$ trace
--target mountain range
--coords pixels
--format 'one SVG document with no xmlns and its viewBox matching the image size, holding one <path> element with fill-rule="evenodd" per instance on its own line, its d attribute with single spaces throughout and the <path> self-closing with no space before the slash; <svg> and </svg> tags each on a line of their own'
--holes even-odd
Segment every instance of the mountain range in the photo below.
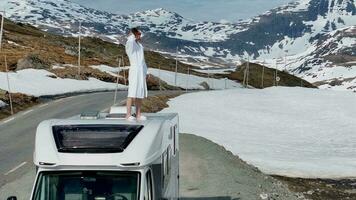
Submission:
<svg viewBox="0 0 356 200">
<path fill-rule="evenodd" d="M 117 43 L 123 43 L 130 28 L 137 26 L 144 32 L 144 44 L 149 48 L 170 55 L 177 55 L 182 61 L 204 65 L 234 65 L 248 59 L 252 62 L 260 63 L 283 70 L 312 82 L 322 88 L 329 88 L 356 91 L 356 0 L 298 0 L 287 5 L 273 9 L 253 18 L 232 23 L 204 22 L 196 22 L 185 18 L 177 13 L 160 8 L 126 15 L 120 15 L 85 7 L 67 0 L 3 0 L 0 5 L 6 8 L 7 16 L 14 21 L 31 24 L 46 31 L 67 36 L 74 36 L 78 35 L 80 21 L 82 25 L 82 35 L 93 36 Z"/>
</svg>

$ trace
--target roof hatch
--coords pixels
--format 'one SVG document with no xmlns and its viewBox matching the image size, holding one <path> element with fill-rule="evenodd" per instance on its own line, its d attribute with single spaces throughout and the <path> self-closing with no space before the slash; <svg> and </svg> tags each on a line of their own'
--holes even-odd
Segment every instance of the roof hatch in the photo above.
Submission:
<svg viewBox="0 0 356 200">
<path fill-rule="evenodd" d="M 89 124 L 91 125 L 71 125 L 53 126 L 52 128 L 54 137 L 58 152 L 67 153 L 116 153 L 123 152 L 141 130 L 142 130 L 143 126 L 141 125 L 117 125 L 105 124 L 95 125 Z"/>
</svg>

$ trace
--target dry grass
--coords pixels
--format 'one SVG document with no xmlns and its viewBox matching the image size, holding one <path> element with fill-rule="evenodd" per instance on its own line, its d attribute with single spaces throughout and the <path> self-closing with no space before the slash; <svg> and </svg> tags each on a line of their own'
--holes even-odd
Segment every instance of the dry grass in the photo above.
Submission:
<svg viewBox="0 0 356 200">
<path fill-rule="evenodd" d="M 299 193 L 303 193 L 303 195 L 309 199 L 316 200 L 332 200 L 343 199 L 356 200 L 356 190 L 355 183 L 356 185 L 356 180 L 340 180 L 318 179 L 312 179 L 292 178 L 277 176 L 274 177 L 278 179 L 287 184 L 290 190 Z"/>
<path fill-rule="evenodd" d="M 18 93 L 14 93 L 12 94 L 11 94 L 13 102 L 13 107 L 14 113 L 16 113 L 26 109 L 35 105 L 39 103 L 39 102 L 38 98 L 32 96 L 28 96 L 23 94 Z M 1 108 L 0 109 L 0 119 L 3 119 L 11 115 L 11 110 L 10 106 L 5 106 L 7 107 Z M 9 105 L 10 103 L 9 97 L 7 93 L 5 91 L 1 90 L 0 91 L 0 100 L 8 104 Z"/>
<path fill-rule="evenodd" d="M 5 19 L 4 30 L 5 28 L 3 52 L 7 55 L 8 65 L 12 70 L 16 70 L 16 67 L 18 60 L 32 54 L 38 55 L 39 58 L 43 61 L 50 64 L 70 64 L 77 65 L 77 61 L 78 43 L 77 38 L 69 37 L 64 37 L 48 33 L 40 30 L 30 25 L 19 23 L 15 23 Z M 129 60 L 125 53 L 125 49 L 123 45 L 119 45 L 104 41 L 98 38 L 84 37 L 82 41 L 82 49 L 81 54 L 82 56 L 81 65 L 84 66 L 104 64 L 112 66 L 117 66 L 119 57 L 123 56 L 125 65 L 129 65 Z M 145 54 L 147 63 L 149 67 L 171 70 L 175 68 L 175 60 L 168 58 L 166 58 L 160 54 L 152 51 L 146 51 Z M 179 71 L 186 73 L 187 69 L 193 67 L 179 62 Z M 0 71 L 5 71 L 3 56 L 1 54 L 0 61 Z M 15 42 L 17 44 L 9 44 L 7 41 Z"/>
<path fill-rule="evenodd" d="M 149 113 L 155 113 L 160 111 L 168 107 L 168 105 L 167 103 L 169 100 L 178 96 L 183 93 L 177 92 L 176 93 L 167 95 L 163 95 L 151 96 L 145 99 L 144 100 L 142 106 L 142 112 Z"/>
<path fill-rule="evenodd" d="M 300 78 L 283 71 L 277 70 L 277 74 L 280 79 L 278 83 L 279 86 L 287 86 L 292 87 L 296 86 L 301 87 L 315 88 L 315 86 L 308 82 Z M 249 85 L 252 86 L 256 88 L 262 88 L 262 78 L 263 66 L 258 64 L 252 63 L 250 63 L 249 68 Z M 263 88 L 270 87 L 276 85 L 275 76 L 276 70 L 271 68 L 265 67 L 264 70 L 264 75 Z M 232 80 L 236 80 L 240 82 L 243 82 L 244 77 L 244 73 L 247 66 L 246 62 L 244 65 L 238 66 L 237 70 L 227 75 L 222 75 Z"/>
</svg>

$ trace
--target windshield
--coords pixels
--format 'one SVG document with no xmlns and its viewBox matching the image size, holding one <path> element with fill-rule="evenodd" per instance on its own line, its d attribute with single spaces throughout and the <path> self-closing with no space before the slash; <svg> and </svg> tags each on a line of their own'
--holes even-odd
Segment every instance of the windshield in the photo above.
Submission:
<svg viewBox="0 0 356 200">
<path fill-rule="evenodd" d="M 68 171 L 66 172 L 41 172 L 35 190 L 34 200 L 137 200 L 139 195 L 138 191 L 139 187 L 139 172 L 108 172 L 104 171 L 100 172 L 96 171 Z"/>
</svg>

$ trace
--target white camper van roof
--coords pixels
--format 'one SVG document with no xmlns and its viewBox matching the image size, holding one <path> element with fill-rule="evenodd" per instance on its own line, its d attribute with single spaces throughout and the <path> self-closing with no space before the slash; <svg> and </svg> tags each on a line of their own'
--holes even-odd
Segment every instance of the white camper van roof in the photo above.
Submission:
<svg viewBox="0 0 356 200">
<path fill-rule="evenodd" d="M 83 116 L 78 116 L 68 119 L 54 119 L 41 122 L 37 129 L 34 157 L 35 165 L 42 167 L 88 166 L 97 167 L 133 167 L 144 166 L 156 160 L 162 153 L 166 147 L 164 145 L 169 138 L 163 137 L 169 134 L 164 134 L 162 130 L 167 126 L 172 126 L 171 122 L 179 116 L 176 114 L 146 114 L 148 120 L 141 122 L 130 122 L 124 119 L 110 118 L 110 114 L 100 113 L 97 118 L 83 118 Z"/>
</svg>

